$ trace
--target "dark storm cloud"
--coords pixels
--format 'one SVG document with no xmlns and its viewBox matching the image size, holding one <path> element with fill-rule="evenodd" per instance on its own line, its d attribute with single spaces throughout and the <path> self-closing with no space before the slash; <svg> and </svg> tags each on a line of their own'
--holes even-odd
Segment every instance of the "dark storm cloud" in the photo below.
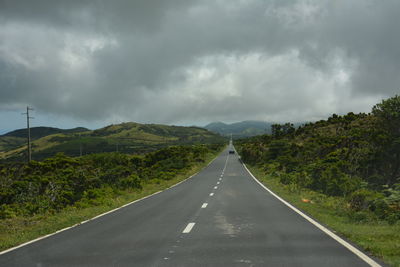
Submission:
<svg viewBox="0 0 400 267">
<path fill-rule="evenodd" d="M 400 37 L 398 33 L 400 1 L 375 1 L 369 0 L 341 1 L 182 1 L 121 1 L 4 1 L 0 1 L 0 109 L 29 104 L 45 112 L 83 119 L 111 120 L 116 118 L 146 122 L 183 123 L 223 120 L 257 119 L 298 121 L 321 118 L 334 112 L 368 111 L 375 102 L 398 92 L 400 61 Z"/>
</svg>

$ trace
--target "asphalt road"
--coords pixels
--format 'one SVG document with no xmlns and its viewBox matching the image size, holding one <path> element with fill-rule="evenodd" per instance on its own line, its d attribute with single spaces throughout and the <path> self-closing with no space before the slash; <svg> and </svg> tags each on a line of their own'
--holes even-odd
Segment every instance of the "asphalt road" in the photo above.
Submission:
<svg viewBox="0 0 400 267">
<path fill-rule="evenodd" d="M 0 266 L 190 266 L 369 266 L 366 262 L 289 208 L 259 185 L 249 174 L 238 160 L 237 154 L 231 155 L 226 150 L 200 173 L 177 186 L 84 224 L 9 252 L 0 256 Z"/>
</svg>

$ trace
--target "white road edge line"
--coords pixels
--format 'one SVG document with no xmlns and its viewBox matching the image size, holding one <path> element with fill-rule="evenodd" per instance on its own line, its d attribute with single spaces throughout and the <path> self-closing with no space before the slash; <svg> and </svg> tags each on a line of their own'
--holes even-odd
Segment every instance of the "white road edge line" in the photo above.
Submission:
<svg viewBox="0 0 400 267">
<path fill-rule="evenodd" d="M 203 203 L 201 207 L 202 208 L 206 208 L 208 204 L 209 203 Z"/>
<path fill-rule="evenodd" d="M 190 233 L 190 232 L 194 226 L 196 224 L 193 222 L 191 223 L 189 223 L 183 231 L 182 233 Z"/>
<path fill-rule="evenodd" d="M 215 193 L 210 193 L 209 196 L 213 196 L 214 194 Z"/>
<path fill-rule="evenodd" d="M 224 167 L 222 171 L 222 173 L 223 175 L 226 169 L 227 163 L 229 158 L 229 154 L 228 154 Z"/>
<path fill-rule="evenodd" d="M 152 194 L 136 200 L 132 202 L 126 204 L 122 206 L 104 213 L 96 216 L 87 220 L 80 222 L 68 227 L 59 230 L 53 233 L 48 234 L 29 241 L 19 245 L 6 250 L 0 252 L 0 255 L 2 255 L 22 247 L 41 240 L 57 234 L 65 231 L 78 226 L 80 225 L 96 219 L 103 216 L 111 213 L 127 206 L 135 203 L 155 195 L 160 193 L 163 191 L 159 191 Z M 187 178 L 188 179 L 192 177 Z"/>
<path fill-rule="evenodd" d="M 182 183 L 185 182 L 198 174 L 200 171 L 183 180 L 178 183 L 171 186 L 163 190 L 155 192 L 155 193 L 133 201 L 123 205 L 119 207 L 101 214 L 87 220 L 80 222 L 68 227 L 58 230 L 54 232 L 37 238 L 26 242 L 11 248 L 1 251 L 0 250 L 0 255 L 2 255 L 17 249 L 33 243 L 52 236 L 83 224 L 101 217 L 105 215 L 109 214 L 125 207 L 153 196 L 177 186 Z M 206 166 L 208 166 L 218 158 L 220 154 L 219 154 Z"/>
<path fill-rule="evenodd" d="M 364 261 L 371 266 L 376 267 L 381 267 L 381 265 L 376 262 L 361 251 L 328 229 L 307 215 L 305 214 L 277 195 L 258 180 L 249 170 L 245 164 L 243 164 L 243 165 L 247 171 L 256 182 L 271 194 L 283 203 L 315 226 L 345 247 Z"/>
</svg>

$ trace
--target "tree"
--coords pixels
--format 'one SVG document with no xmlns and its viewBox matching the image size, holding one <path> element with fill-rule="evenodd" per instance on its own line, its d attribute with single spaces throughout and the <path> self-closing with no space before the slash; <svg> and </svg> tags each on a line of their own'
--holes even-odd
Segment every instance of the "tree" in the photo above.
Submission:
<svg viewBox="0 0 400 267">
<path fill-rule="evenodd" d="M 383 168 L 387 170 L 390 173 L 387 181 L 388 185 L 392 185 L 400 181 L 400 96 L 396 95 L 396 96 L 382 101 L 382 102 L 374 106 L 372 110 L 372 114 L 377 118 L 377 127 L 380 132 L 380 137 L 379 139 L 384 141 L 380 144 L 382 148 L 380 155 L 381 159 L 385 159 Z"/>
<path fill-rule="evenodd" d="M 294 125 L 291 123 L 286 123 L 282 125 L 280 124 L 275 124 L 271 125 L 272 136 L 276 138 L 289 134 L 293 134 L 295 131 Z"/>
<path fill-rule="evenodd" d="M 380 126 L 383 126 L 389 133 L 393 137 L 400 137 L 400 96 L 396 95 L 396 96 L 382 101 L 382 102 L 374 106 L 372 110 L 372 114 L 376 116 L 379 120 Z"/>
</svg>

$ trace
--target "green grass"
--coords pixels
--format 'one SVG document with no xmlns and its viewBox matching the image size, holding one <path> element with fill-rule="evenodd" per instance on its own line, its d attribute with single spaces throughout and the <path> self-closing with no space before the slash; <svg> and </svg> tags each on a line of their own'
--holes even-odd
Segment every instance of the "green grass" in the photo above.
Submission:
<svg viewBox="0 0 400 267">
<path fill-rule="evenodd" d="M 196 164 L 194 167 L 184 174 L 179 175 L 170 180 L 153 179 L 148 183 L 144 184 L 142 190 L 133 190 L 121 191 L 115 196 L 93 206 L 83 208 L 69 207 L 56 214 L 51 214 L 39 215 L 28 217 L 16 217 L 8 219 L 0 220 L 0 251 L 15 246 L 42 236 L 73 225 L 85 220 L 92 218 L 98 215 L 154 193 L 168 188 L 181 181 L 204 168 L 210 161 L 214 159 L 218 153 L 207 155 L 205 162 Z"/>
<path fill-rule="evenodd" d="M 361 222 L 357 217 L 349 215 L 345 200 L 339 197 L 331 197 L 312 191 L 284 185 L 280 183 L 278 178 L 269 175 L 265 175 L 260 168 L 252 166 L 248 166 L 252 173 L 265 185 L 281 197 L 331 229 L 340 236 L 347 238 L 362 248 L 369 254 L 382 260 L 386 263 L 392 266 L 400 266 L 400 222 L 390 226 L 387 222 L 372 219 L 368 219 L 368 214 L 362 217 Z M 311 202 L 304 202 L 307 198 Z"/>
<path fill-rule="evenodd" d="M 18 147 L 25 144 L 26 142 L 26 138 L 17 137 L 9 136 L 0 136 L 0 153 L 17 148 Z"/>
</svg>

